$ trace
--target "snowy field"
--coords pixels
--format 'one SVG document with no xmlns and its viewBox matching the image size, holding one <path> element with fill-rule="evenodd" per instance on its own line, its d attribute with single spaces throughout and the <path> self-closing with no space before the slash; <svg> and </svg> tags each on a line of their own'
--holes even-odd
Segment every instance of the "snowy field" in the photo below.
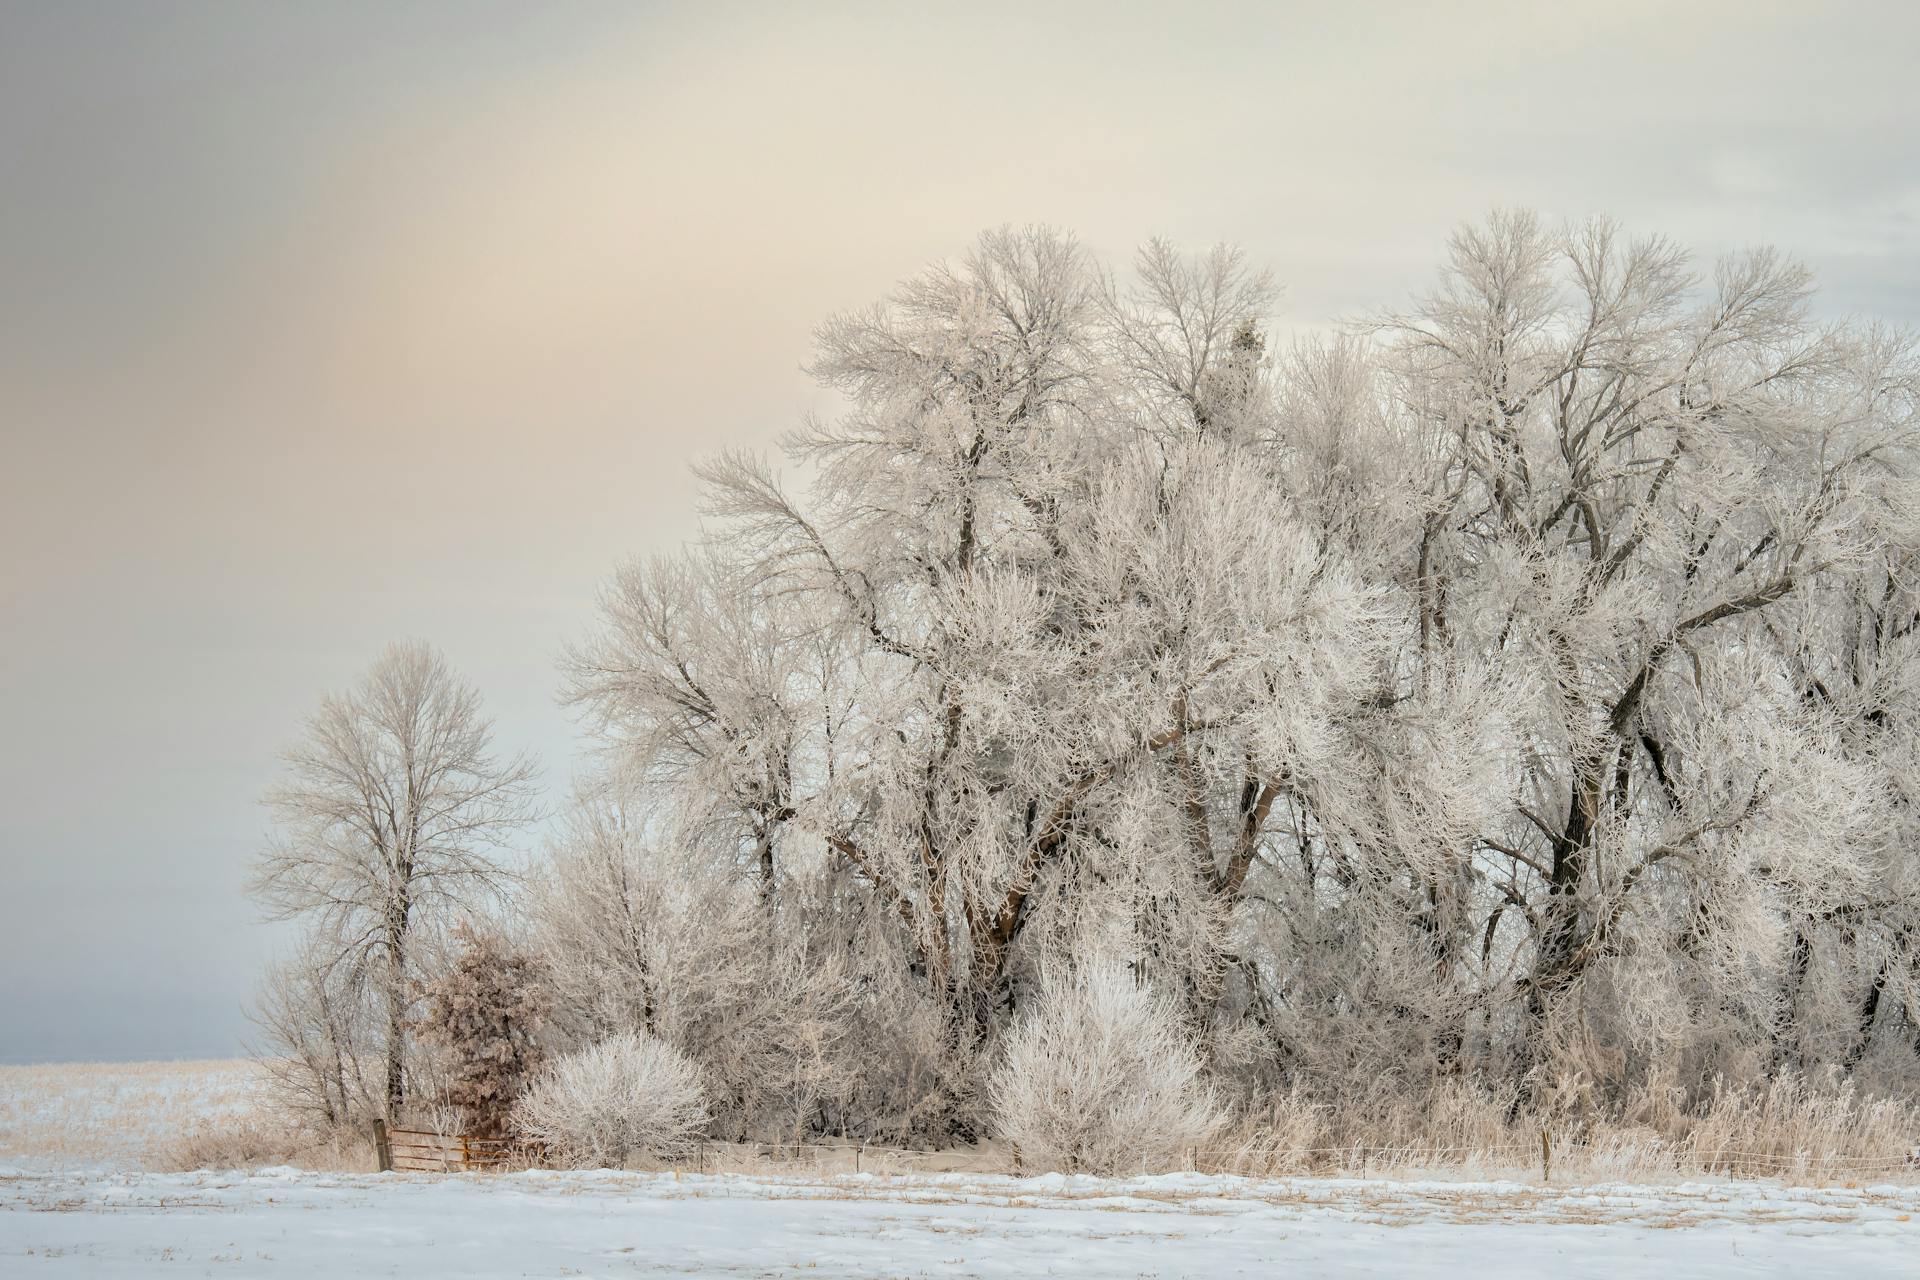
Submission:
<svg viewBox="0 0 1920 1280">
<path fill-rule="evenodd" d="M 530 1172 L 466 1178 L 298 1171 L 161 1173 L 149 1165 L 176 1128 L 243 1116 L 255 1097 L 256 1077 L 245 1062 L 0 1068 L 0 1277 L 248 1276 L 309 1278 L 354 1275 L 457 1276 L 1491 1276 L 1695 1276 L 1911 1276 L 1920 1273 L 1920 1186 L 1806 1188 L 1744 1181 L 1544 1188 L 1535 1182 L 1227 1178 L 1189 1174 L 1115 1181 L 959 1173 L 812 1177 Z"/>
<path fill-rule="evenodd" d="M 246 1114 L 255 1104 L 261 1081 L 258 1069 L 248 1060 L 0 1065 L 0 1165 L 41 1169 L 84 1167 L 151 1168 L 164 1144 L 196 1125 L 214 1125 Z"/>
<path fill-rule="evenodd" d="M 120 1278 L 161 1274 L 288 1277 L 403 1276 L 1455 1276 L 1725 1276 L 1914 1276 L 1920 1251 L 1920 1193 L 1911 1188 L 1811 1189 L 1712 1184 L 1548 1190 L 1516 1184 L 1303 1180 L 1259 1181 L 1189 1175 L 1123 1181 L 947 1175 L 790 1180 L 736 1176 L 527 1173 L 474 1177 L 320 1174 L 275 1169 L 254 1174 L 123 1175 L 64 1173 L 0 1174 L 0 1275 Z"/>
</svg>

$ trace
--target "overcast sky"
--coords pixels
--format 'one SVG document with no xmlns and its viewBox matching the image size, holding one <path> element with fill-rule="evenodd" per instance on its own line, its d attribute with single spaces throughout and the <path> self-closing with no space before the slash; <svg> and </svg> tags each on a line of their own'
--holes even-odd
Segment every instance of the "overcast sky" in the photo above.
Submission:
<svg viewBox="0 0 1920 1280">
<path fill-rule="evenodd" d="M 763 448 L 823 400 L 801 374 L 812 326 L 1002 222 L 1060 224 L 1117 263 L 1144 237 L 1241 242 L 1288 285 L 1283 322 L 1308 327 L 1397 301 L 1429 279 L 1448 229 L 1497 205 L 1528 205 L 1555 219 L 1603 212 L 1713 253 L 1775 242 L 1816 268 L 1825 310 L 1920 322 L 1920 115 L 1911 81 L 1920 23 L 1912 4 L 1040 5 L 621 5 L 0 3 L 0 1060 L 233 1055 L 258 965 L 278 942 L 238 889 L 266 826 L 257 798 L 320 693 L 345 686 L 389 638 L 428 637 L 484 691 L 505 747 L 534 749 L 555 792 L 574 770 L 574 732 L 554 701 L 556 651 L 589 624 L 596 585 L 622 558 L 670 548 L 695 530 L 688 460 L 731 443 Z"/>
</svg>

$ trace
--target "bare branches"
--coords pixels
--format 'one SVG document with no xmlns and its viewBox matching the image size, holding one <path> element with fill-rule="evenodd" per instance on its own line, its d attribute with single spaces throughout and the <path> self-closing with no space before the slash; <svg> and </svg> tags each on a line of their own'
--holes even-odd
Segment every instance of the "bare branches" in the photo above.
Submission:
<svg viewBox="0 0 1920 1280">
<path fill-rule="evenodd" d="M 534 765 L 526 755 L 500 761 L 491 748 L 492 725 L 481 713 L 477 690 L 452 675 L 439 653 L 422 643 L 391 645 L 351 693 L 327 697 L 308 722 L 305 740 L 286 754 L 285 778 L 265 798 L 280 832 L 258 859 L 248 888 L 277 918 L 309 920 L 316 937 L 339 941 L 356 968 L 372 975 L 386 1008 L 384 1098 L 389 1118 L 402 1106 L 407 1055 L 406 1015 L 416 974 L 415 935 L 459 909 L 471 909 L 502 889 L 508 877 L 496 856 L 502 845 L 531 820 Z"/>
<path fill-rule="evenodd" d="M 1252 394 L 1262 347 L 1257 328 L 1279 293 L 1268 273 L 1249 268 L 1243 251 L 1223 244 L 1196 258 L 1184 258 L 1168 241 L 1154 238 L 1136 257 L 1136 286 L 1123 292 L 1109 279 L 1103 300 L 1117 357 L 1156 394 L 1178 405 L 1190 424 L 1203 431 L 1229 425 L 1221 420 L 1237 411 Z"/>
</svg>

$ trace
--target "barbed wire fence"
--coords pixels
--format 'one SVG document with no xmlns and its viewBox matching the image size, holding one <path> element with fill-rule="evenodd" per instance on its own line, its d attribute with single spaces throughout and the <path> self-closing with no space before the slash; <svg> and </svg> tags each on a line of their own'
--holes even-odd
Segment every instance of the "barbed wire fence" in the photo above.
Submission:
<svg viewBox="0 0 1920 1280">
<path fill-rule="evenodd" d="M 1185 1173 L 1255 1177 L 1390 1177 L 1422 1172 L 1518 1177 L 1550 1184 L 1558 1177 L 1714 1176 L 1736 1178 L 1798 1178 L 1814 1181 L 1920 1178 L 1920 1149 L 1901 1153 L 1789 1150 L 1615 1139 L 1596 1140 L 1541 1130 L 1535 1140 L 1441 1146 L 1352 1144 L 1311 1147 L 1288 1145 L 1185 1146 L 1129 1171 L 1143 1176 Z M 946 1173 L 1032 1175 L 1052 1170 L 1024 1167 L 1015 1149 L 925 1150 L 848 1140 L 825 1139 L 784 1143 L 698 1142 L 684 1159 L 651 1166 L 661 1171 L 707 1174 L 906 1175 Z M 392 1130 L 375 1125 L 380 1167 L 416 1172 L 548 1167 L 547 1152 L 521 1143 L 440 1135 L 424 1130 Z"/>
<path fill-rule="evenodd" d="M 1847 1179 L 1871 1176 L 1920 1177 L 1920 1150 L 1896 1155 L 1807 1150 L 1774 1150 L 1681 1143 L 1594 1141 L 1542 1130 L 1536 1140 L 1447 1146 L 1370 1145 L 1186 1147 L 1161 1160 L 1143 1162 L 1137 1173 L 1151 1175 L 1185 1172 L 1245 1176 L 1370 1177 L 1425 1170 L 1536 1176 L 1543 1182 L 1591 1173 L 1719 1176 L 1739 1178 L 1792 1177 Z M 766 1168 L 826 1173 L 914 1174 L 943 1172 L 1029 1174 L 1047 1171 L 1022 1167 L 1016 1152 L 932 1151 L 848 1141 L 811 1141 L 788 1143 L 702 1143 L 682 1167 L 691 1173 L 754 1172 Z"/>
</svg>

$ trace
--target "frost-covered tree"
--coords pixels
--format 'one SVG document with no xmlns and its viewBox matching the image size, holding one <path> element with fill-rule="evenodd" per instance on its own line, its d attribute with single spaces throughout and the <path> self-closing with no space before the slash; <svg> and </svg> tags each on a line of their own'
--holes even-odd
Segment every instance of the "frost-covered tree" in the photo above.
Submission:
<svg viewBox="0 0 1920 1280">
<path fill-rule="evenodd" d="M 1920 1049 L 1920 1004 L 1916 1004 L 1916 941 L 1920 941 L 1920 859 L 1915 859 L 1920 778 L 1920 584 L 1912 505 L 1891 514 L 1907 527 L 1887 530 L 1881 546 L 1858 574 L 1824 584 L 1771 629 L 1802 705 L 1828 723 L 1855 785 L 1872 797 L 1884 827 L 1860 849 L 1860 870 L 1851 891 L 1818 910 L 1806 905 L 1786 916 L 1787 960 L 1774 1016 L 1773 1066 L 1788 1069 L 1838 1064 L 1850 1070 L 1867 1064 L 1899 1081 Z"/>
<path fill-rule="evenodd" d="M 305 738 L 285 755 L 283 779 L 265 797 L 277 827 L 275 839 L 258 860 L 249 889 L 280 919 L 306 921 L 315 949 L 308 961 L 328 972 L 345 967 L 370 983 L 380 1010 L 381 1103 L 389 1119 L 405 1104 L 409 1014 L 426 946 L 453 917 L 482 905 L 504 882 L 498 852 L 528 819 L 534 766 L 528 758 L 498 759 L 476 689 L 451 672 L 439 653 L 423 643 L 390 646 L 349 693 L 327 696 L 307 722 Z"/>
<path fill-rule="evenodd" d="M 1025 954 L 1120 919 L 1138 932 L 1140 958 L 1197 1009 L 1222 993 L 1227 930 L 1283 790 L 1316 782 L 1344 790 L 1345 757 L 1392 707 L 1393 607 L 1383 588 L 1362 581 L 1297 519 L 1261 458 L 1212 433 L 1164 429 L 1177 372 L 1152 384 L 1126 375 L 1113 302 L 1082 251 L 1061 235 L 992 234 L 963 266 L 914 280 L 886 308 L 829 322 L 816 371 L 853 405 L 843 422 L 811 426 L 794 444 L 819 474 L 814 510 L 803 509 L 760 465 L 732 456 L 706 469 L 711 509 L 729 528 L 688 565 L 630 569 L 613 586 L 604 633 L 574 654 L 571 690 L 672 801 L 676 823 L 728 847 L 778 893 L 782 863 L 822 857 L 895 920 L 908 967 L 945 1019 L 951 1053 L 970 1054 L 1014 1004 Z M 1225 360 L 1245 312 L 1211 318 Z M 1169 290 L 1165 307 L 1196 305 L 1190 290 Z"/>
<path fill-rule="evenodd" d="M 671 855 L 657 899 L 726 890 L 726 946 L 844 972 L 854 995 L 822 1025 L 852 1026 L 843 1089 L 815 1127 L 902 1120 L 927 1139 L 979 1132 L 985 1071 L 1046 972 L 1100 940 L 1179 1013 L 1218 1079 L 1236 1087 L 1471 1073 L 1535 1091 L 1569 1071 L 1615 1087 L 1658 1070 L 1696 1082 L 1799 1054 L 1806 1064 L 1877 1061 L 1914 1080 L 1912 601 L 1915 359 L 1905 338 L 1813 321 L 1805 272 L 1771 252 L 1738 255 L 1700 279 L 1679 248 L 1597 223 L 1552 231 L 1526 215 L 1500 215 L 1455 237 L 1439 286 L 1410 310 L 1271 354 L 1262 321 L 1272 286 L 1229 249 L 1191 259 L 1153 243 L 1129 282 L 1110 278 L 1066 235 L 1000 231 L 871 308 L 824 324 L 813 371 L 846 405 L 788 440 L 812 485 L 802 498 L 761 461 L 731 454 L 704 467 L 708 535 L 686 555 L 623 568 L 605 594 L 602 626 L 568 656 L 567 692 L 631 783 L 634 839 Z M 557 859 L 557 899 L 599 884 L 554 921 L 594 919 L 576 987 L 619 960 L 620 892 Z M 688 948 L 694 915 L 653 911 L 646 948 Z"/>
<path fill-rule="evenodd" d="M 1519 214 L 1458 235 L 1441 289 L 1385 328 L 1388 381 L 1400 410 L 1425 430 L 1425 504 L 1399 561 L 1420 602 L 1420 678 L 1482 662 L 1525 680 L 1504 806 L 1466 849 L 1484 901 L 1459 917 L 1463 944 L 1479 933 L 1483 957 L 1508 953 L 1525 996 L 1529 1050 L 1603 969 L 1610 1012 L 1698 1027 L 1725 1016 L 1750 1029 L 1768 1018 L 1764 989 L 1746 976 L 1780 962 L 1786 920 L 1858 900 L 1887 812 L 1871 781 L 1847 763 L 1832 715 L 1800 695 L 1776 637 L 1809 600 L 1872 560 L 1911 481 L 1913 361 L 1907 344 L 1810 321 L 1806 272 L 1769 251 L 1734 257 L 1699 287 L 1681 250 L 1659 239 L 1630 241 L 1604 221 L 1553 234 Z M 1631 969 L 1637 996 L 1617 989 Z"/>
<path fill-rule="evenodd" d="M 844 1092 L 850 1072 L 846 1014 L 853 998 L 844 957 L 810 950 L 807 929 L 777 920 L 756 876 L 743 878 L 710 866 L 697 851 L 662 849 L 644 832 L 639 797 L 617 777 L 583 788 L 547 860 L 529 882 L 524 905 L 557 998 L 555 1032 L 578 1047 L 630 1032 L 660 1038 L 696 1062 L 707 1088 L 709 1114 L 718 1135 L 732 1139 L 757 1130 L 798 1136 L 812 1126 L 819 1108 Z"/>
</svg>

